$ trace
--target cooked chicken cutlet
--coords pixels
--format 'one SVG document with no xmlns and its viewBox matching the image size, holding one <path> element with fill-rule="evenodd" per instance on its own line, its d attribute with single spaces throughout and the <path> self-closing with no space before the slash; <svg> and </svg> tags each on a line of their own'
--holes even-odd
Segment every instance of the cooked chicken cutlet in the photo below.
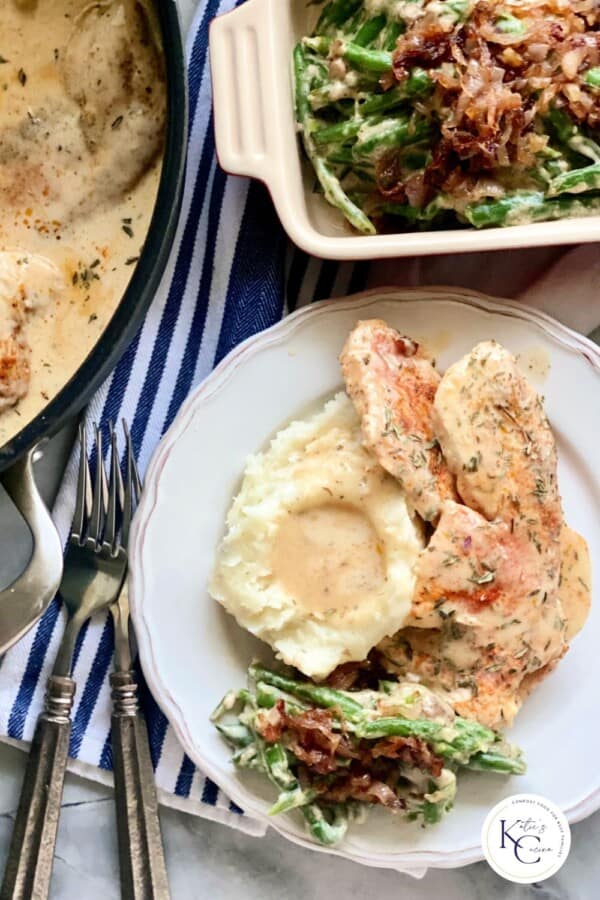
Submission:
<svg viewBox="0 0 600 900">
<path fill-rule="evenodd" d="M 27 315 L 54 298 L 64 287 L 64 281 L 60 272 L 50 261 L 40 256 L 15 252 L 0 252 L 0 411 L 14 404 L 27 393 L 30 377 L 30 350 L 23 330 Z"/>
<path fill-rule="evenodd" d="M 425 684 L 444 692 L 458 713 L 473 718 L 491 727 L 500 728 L 509 725 L 530 692 L 555 666 L 560 657 L 559 629 L 558 611 L 555 623 L 544 612 L 542 627 L 551 636 L 542 642 L 535 608 L 522 607 L 527 618 L 510 617 L 502 621 L 494 620 L 493 611 L 484 605 L 474 625 L 464 601 L 442 612 L 423 602 L 413 618 L 416 626 L 433 625 L 435 614 L 440 616 L 436 627 L 409 627 L 386 639 L 378 647 L 379 657 L 387 670 L 403 677 L 409 673 L 418 676 Z M 566 622 L 566 637 L 570 641 L 583 626 L 590 606 L 590 564 L 587 544 L 581 536 L 565 526 L 563 530 L 560 599 Z M 508 552 L 498 570 L 498 587 L 509 591 L 527 567 L 523 560 L 516 559 L 517 573 L 511 577 L 508 570 L 511 558 Z M 542 653 L 541 660 L 551 657 L 545 664 L 531 671 L 531 665 L 537 665 L 534 648 Z M 502 597 L 510 616 L 509 593 Z M 490 590 L 483 589 L 479 597 L 490 598 Z M 472 601 L 478 602 L 476 592 L 471 594 Z M 517 649 L 520 643 L 527 652 Z M 488 529 L 497 527 L 487 522 Z"/>
<path fill-rule="evenodd" d="M 569 642 L 581 630 L 587 618 L 591 603 L 591 589 L 592 579 L 590 553 L 586 540 L 578 533 L 564 524 L 561 533 L 561 561 L 559 595 L 564 615 L 567 621 L 566 636 Z"/>
<path fill-rule="evenodd" d="M 65 223 L 117 202 L 139 182 L 162 149 L 166 114 L 166 96 L 161 55 L 154 35 L 150 11 L 137 0 L 111 0 L 87 5 L 77 18 L 68 45 L 60 50 L 56 76 L 61 77 L 63 91 L 50 93 L 44 105 L 31 109 L 20 123 L 0 131 L 0 202 L 16 209 L 32 206 L 44 211 L 44 221 Z"/>
<path fill-rule="evenodd" d="M 453 479 L 444 461 L 433 431 L 432 409 L 440 378 L 433 365 L 416 342 L 401 335 L 381 320 L 360 321 L 350 334 L 340 356 L 341 366 L 347 389 L 361 419 L 364 442 L 383 468 L 399 480 L 405 489 L 408 500 L 425 521 L 437 521 L 444 499 L 456 499 Z"/>
<path fill-rule="evenodd" d="M 554 663 L 566 650 L 566 624 L 558 593 L 544 590 L 538 550 L 530 541 L 524 541 L 503 521 L 488 522 L 477 512 L 459 504 L 447 502 L 434 535 L 417 563 L 417 583 L 409 628 L 379 645 L 387 667 L 419 674 L 425 682 L 449 692 L 457 712 L 495 728 L 511 722 L 521 703 L 520 686 L 526 676 Z"/>
<path fill-rule="evenodd" d="M 531 543 L 538 553 L 541 585 L 548 594 L 557 594 L 560 564 L 560 540 L 563 516 L 557 481 L 557 459 L 555 441 L 543 408 L 541 399 L 518 368 L 514 356 L 495 341 L 480 343 L 471 352 L 448 369 L 440 383 L 433 407 L 433 424 L 447 463 L 456 478 L 459 493 L 465 503 L 489 520 L 502 520 L 525 543 Z"/>
<path fill-rule="evenodd" d="M 469 354 L 449 368 L 442 378 L 433 406 L 433 425 L 447 463 L 456 478 L 458 491 L 464 503 L 480 512 L 489 520 L 500 519 L 530 534 L 533 543 L 538 537 L 558 559 L 560 531 L 563 519 L 556 474 L 557 460 L 555 441 L 539 396 L 520 371 L 513 355 L 495 341 L 479 343 Z"/>
<path fill-rule="evenodd" d="M 86 6 L 76 20 L 74 29 L 63 55 L 62 75 L 67 94 L 77 105 L 80 111 L 80 127 L 91 156 L 93 180 L 92 191 L 79 202 L 78 212 L 85 212 L 99 203 L 121 198 L 126 191 L 132 188 L 148 169 L 162 148 L 166 115 L 166 95 L 158 25 L 154 21 L 153 4 L 132 0 L 109 0 Z"/>
<path fill-rule="evenodd" d="M 428 684 L 448 692 L 457 711 L 496 728 L 510 723 L 530 689 L 553 668 L 568 647 L 568 639 L 583 625 L 589 604 L 589 562 L 585 542 L 569 529 L 564 529 L 557 485 L 555 443 L 539 398 L 521 374 L 512 355 L 493 342 L 482 344 L 448 370 L 436 392 L 432 412 L 433 428 L 466 506 L 450 501 L 444 502 L 438 526 L 417 564 L 417 583 L 409 627 L 379 646 L 385 665 L 393 671 L 416 674 Z"/>
</svg>

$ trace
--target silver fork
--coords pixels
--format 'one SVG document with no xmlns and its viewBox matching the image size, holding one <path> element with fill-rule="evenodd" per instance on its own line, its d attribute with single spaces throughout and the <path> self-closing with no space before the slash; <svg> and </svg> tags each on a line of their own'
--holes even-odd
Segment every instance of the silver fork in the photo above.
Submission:
<svg viewBox="0 0 600 900">
<path fill-rule="evenodd" d="M 108 486 L 103 464 L 101 431 L 96 427 L 97 463 L 92 492 L 84 428 L 80 427 L 81 453 L 75 513 L 60 588 L 68 619 L 52 673 L 48 680 L 44 708 L 39 717 L 29 755 L 0 896 L 4 900 L 40 900 L 48 896 L 71 729 L 71 712 L 76 686 L 71 674 L 74 647 L 82 626 L 92 615 L 113 603 L 118 596 L 126 573 L 127 555 L 117 531 L 118 520 L 122 519 L 127 532 L 131 521 L 133 491 L 131 480 L 132 467 L 129 463 L 125 491 L 113 465 Z M 128 441 L 128 453 L 131 460 L 131 445 Z"/>
<path fill-rule="evenodd" d="M 130 616 L 127 584 L 125 580 L 117 599 L 111 606 L 115 635 L 115 669 L 110 676 L 113 707 L 111 730 L 122 900 L 168 900 L 170 895 L 161 835 L 154 775 L 150 754 L 147 729 L 138 704 L 136 679 L 132 666 L 129 628 Z M 127 444 L 125 488 L 122 484 L 115 435 L 111 435 L 112 447 L 110 480 L 118 485 L 122 507 L 130 512 L 122 522 L 121 539 L 123 546 L 127 547 L 132 516 L 142 490 L 128 429 L 123 422 Z"/>
</svg>

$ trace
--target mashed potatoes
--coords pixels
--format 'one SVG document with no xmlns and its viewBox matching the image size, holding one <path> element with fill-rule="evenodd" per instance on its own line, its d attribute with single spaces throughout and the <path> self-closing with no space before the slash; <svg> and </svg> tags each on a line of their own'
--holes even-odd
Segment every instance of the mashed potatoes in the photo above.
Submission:
<svg viewBox="0 0 600 900">
<path fill-rule="evenodd" d="M 413 566 L 423 544 L 421 531 L 409 513 L 400 486 L 376 463 L 361 444 L 359 420 L 348 397 L 342 392 L 309 420 L 293 422 L 276 436 L 267 450 L 249 459 L 242 486 L 227 516 L 227 532 L 219 551 L 209 593 L 233 615 L 240 625 L 272 646 L 284 661 L 311 677 L 324 678 L 340 663 L 364 659 L 374 645 L 403 626 L 410 610 L 414 585 Z"/>
</svg>

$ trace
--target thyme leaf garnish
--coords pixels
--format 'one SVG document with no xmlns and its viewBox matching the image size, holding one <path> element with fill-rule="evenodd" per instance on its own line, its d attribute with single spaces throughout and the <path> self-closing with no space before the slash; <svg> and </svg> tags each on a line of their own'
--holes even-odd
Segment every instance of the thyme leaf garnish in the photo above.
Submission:
<svg viewBox="0 0 600 900">
<path fill-rule="evenodd" d="M 463 469 L 468 472 L 472 473 L 477 471 L 479 467 L 480 463 L 482 459 L 482 455 L 479 450 L 476 455 L 472 456 L 467 463 L 463 465 Z"/>
<path fill-rule="evenodd" d="M 493 582 L 496 574 L 494 570 L 489 569 L 483 573 L 479 574 L 475 574 L 467 580 L 473 583 L 479 585 L 487 584 Z"/>
<path fill-rule="evenodd" d="M 386 436 L 393 434 L 398 439 L 402 439 L 402 430 L 400 426 L 393 421 L 393 412 L 391 408 L 386 406 L 384 409 L 384 428 L 381 436 Z"/>
<path fill-rule="evenodd" d="M 421 451 L 412 451 L 410 458 L 412 463 L 415 468 L 420 468 L 426 465 L 427 461 L 425 454 Z"/>
</svg>

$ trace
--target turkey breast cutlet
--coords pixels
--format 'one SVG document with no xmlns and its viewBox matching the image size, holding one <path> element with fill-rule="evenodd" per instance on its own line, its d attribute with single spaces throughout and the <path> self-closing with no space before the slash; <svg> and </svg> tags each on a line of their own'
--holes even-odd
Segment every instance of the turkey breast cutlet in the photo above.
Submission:
<svg viewBox="0 0 600 900">
<path fill-rule="evenodd" d="M 564 525 L 557 483 L 555 442 L 539 397 L 520 372 L 512 355 L 494 341 L 481 343 L 440 377 L 419 345 L 377 320 L 357 323 L 340 356 L 347 389 L 361 417 L 365 443 L 383 467 L 400 479 L 416 512 L 438 525 L 416 565 L 417 583 L 408 627 L 381 642 L 378 651 L 385 668 L 401 675 L 415 674 L 425 683 L 448 694 L 457 712 L 495 728 L 510 724 L 531 687 L 549 672 L 568 648 L 568 641 L 582 625 L 589 605 L 589 560 L 586 542 Z M 575 580 L 588 589 L 566 592 Z"/>
</svg>

